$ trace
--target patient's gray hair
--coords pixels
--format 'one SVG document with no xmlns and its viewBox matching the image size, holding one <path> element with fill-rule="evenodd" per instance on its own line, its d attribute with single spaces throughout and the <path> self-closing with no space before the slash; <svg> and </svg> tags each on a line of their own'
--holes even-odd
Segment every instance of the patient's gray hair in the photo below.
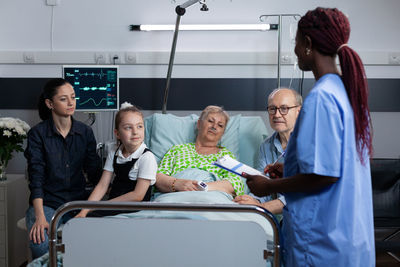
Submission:
<svg viewBox="0 0 400 267">
<path fill-rule="evenodd" d="M 210 105 L 206 107 L 201 113 L 199 120 L 205 120 L 211 112 L 212 113 L 220 113 L 224 116 L 226 120 L 226 124 L 227 124 L 229 120 L 229 116 L 227 112 L 223 109 L 223 107 L 212 105 Z"/>
<path fill-rule="evenodd" d="M 273 98 L 273 97 L 278 91 L 283 90 L 288 90 L 292 92 L 295 97 L 296 105 L 297 105 L 301 106 L 303 103 L 303 99 L 299 92 L 293 89 L 287 88 L 279 88 L 275 89 L 270 93 L 268 97 L 268 101 Z"/>
</svg>

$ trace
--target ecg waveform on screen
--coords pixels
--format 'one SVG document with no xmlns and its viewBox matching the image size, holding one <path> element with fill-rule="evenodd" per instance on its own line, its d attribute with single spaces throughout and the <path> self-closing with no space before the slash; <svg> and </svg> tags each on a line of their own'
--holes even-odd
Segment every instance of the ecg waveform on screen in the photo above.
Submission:
<svg viewBox="0 0 400 267">
<path fill-rule="evenodd" d="M 107 87 L 84 87 L 79 90 L 87 91 L 91 90 L 94 91 L 98 90 L 103 91 L 107 90 Z"/>
<path fill-rule="evenodd" d="M 85 101 L 81 103 L 78 104 L 81 105 L 81 106 L 86 104 L 90 101 L 92 101 L 95 106 L 100 106 L 100 105 L 103 101 L 107 101 L 107 100 L 106 98 L 102 98 L 99 103 L 96 103 L 94 99 L 92 98 L 90 98 Z"/>
<path fill-rule="evenodd" d="M 64 71 L 65 77 L 73 86 L 75 90 L 77 102 L 77 109 L 86 110 L 114 110 L 118 108 L 118 68 L 112 67 L 96 67 L 75 66 L 71 67 L 65 67 Z"/>
<path fill-rule="evenodd" d="M 108 75 L 105 72 L 104 74 L 102 70 L 98 73 L 91 72 L 78 73 L 79 76 L 97 76 L 101 79 L 106 76 Z"/>
</svg>

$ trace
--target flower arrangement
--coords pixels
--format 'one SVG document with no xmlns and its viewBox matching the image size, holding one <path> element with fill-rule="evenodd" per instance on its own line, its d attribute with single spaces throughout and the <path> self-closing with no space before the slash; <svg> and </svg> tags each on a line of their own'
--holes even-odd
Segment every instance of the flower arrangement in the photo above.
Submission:
<svg viewBox="0 0 400 267">
<path fill-rule="evenodd" d="M 27 133 L 30 128 L 28 124 L 20 119 L 8 117 L 0 118 L 0 176 L 4 176 L 4 171 L 14 151 L 23 152 L 22 144 L 27 135 Z"/>
</svg>

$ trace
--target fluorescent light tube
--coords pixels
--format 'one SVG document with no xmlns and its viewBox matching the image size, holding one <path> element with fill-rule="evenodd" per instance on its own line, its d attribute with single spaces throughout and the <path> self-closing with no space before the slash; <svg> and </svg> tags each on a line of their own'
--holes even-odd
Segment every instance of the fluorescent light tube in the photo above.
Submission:
<svg viewBox="0 0 400 267">
<path fill-rule="evenodd" d="M 277 24 L 193 24 L 191 25 L 180 25 L 179 28 L 180 31 L 184 30 L 195 31 L 231 31 L 229 30 L 236 31 L 260 31 L 277 30 L 278 26 Z M 175 30 L 175 25 L 131 25 L 131 30 L 140 31 L 171 31 Z"/>
</svg>

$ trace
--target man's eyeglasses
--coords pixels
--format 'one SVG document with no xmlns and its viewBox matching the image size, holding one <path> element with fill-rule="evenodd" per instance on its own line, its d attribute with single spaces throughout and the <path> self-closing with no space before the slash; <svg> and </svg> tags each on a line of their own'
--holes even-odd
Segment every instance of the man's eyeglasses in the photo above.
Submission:
<svg viewBox="0 0 400 267">
<path fill-rule="evenodd" d="M 298 107 L 298 105 L 295 106 L 291 106 L 291 107 L 286 106 L 282 106 L 278 108 L 279 107 L 271 106 L 267 107 L 267 112 L 271 115 L 275 115 L 278 109 L 281 115 L 284 115 L 288 114 L 289 110 L 293 108 Z"/>
</svg>

